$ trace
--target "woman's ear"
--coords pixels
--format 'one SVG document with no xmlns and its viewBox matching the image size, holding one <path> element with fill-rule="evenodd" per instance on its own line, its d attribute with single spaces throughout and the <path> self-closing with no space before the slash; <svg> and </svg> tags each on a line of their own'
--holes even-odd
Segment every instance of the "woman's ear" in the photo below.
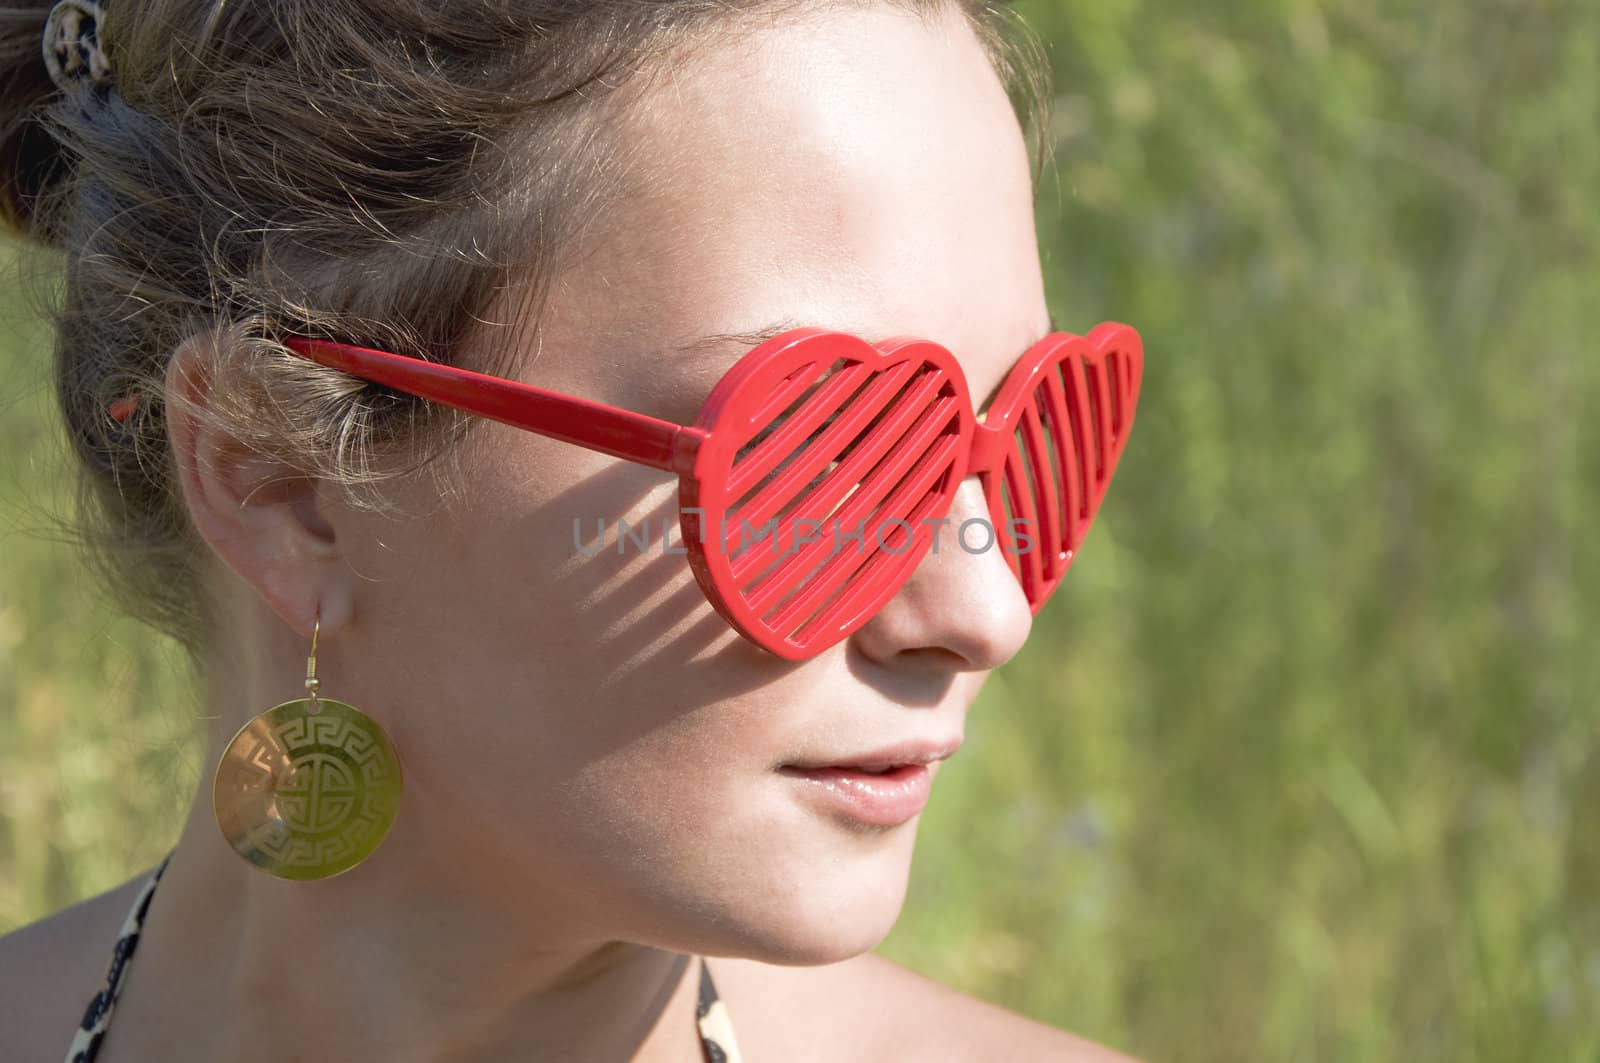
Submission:
<svg viewBox="0 0 1600 1063">
<path fill-rule="evenodd" d="M 353 574 L 343 558 L 334 528 L 324 511 L 329 497 L 324 483 L 228 433 L 213 390 L 219 364 L 219 334 L 207 331 L 184 342 L 171 357 L 165 377 L 165 408 L 169 440 L 185 503 L 194 528 L 225 565 L 254 590 L 291 629 L 308 638 L 319 614 L 324 632 L 347 623 L 353 610 Z"/>
</svg>

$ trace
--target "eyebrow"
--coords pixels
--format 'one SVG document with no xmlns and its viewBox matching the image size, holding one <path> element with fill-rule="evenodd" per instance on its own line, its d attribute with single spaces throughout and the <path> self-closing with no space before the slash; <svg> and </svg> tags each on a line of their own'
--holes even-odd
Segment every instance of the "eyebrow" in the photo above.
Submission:
<svg viewBox="0 0 1600 1063">
<path fill-rule="evenodd" d="M 751 331 L 708 334 L 682 345 L 666 347 L 667 352 L 693 358 L 702 356 L 725 355 L 730 348 L 748 350 L 786 332 L 804 326 L 804 322 L 791 318 L 778 321 Z M 1005 381 L 1003 376 L 988 395 L 975 405 L 975 410 L 982 413 L 998 394 Z M 1060 331 L 1054 312 L 1049 310 L 1049 334 Z M 836 326 L 835 330 L 861 336 L 865 333 L 850 326 Z M 1035 337 L 1035 342 L 1045 337 Z"/>
<path fill-rule="evenodd" d="M 689 356 L 721 354 L 731 347 L 741 347 L 752 348 L 783 333 L 802 326 L 802 322 L 788 318 L 749 332 L 714 333 L 696 339 L 682 345 L 666 347 L 667 352 Z"/>
</svg>

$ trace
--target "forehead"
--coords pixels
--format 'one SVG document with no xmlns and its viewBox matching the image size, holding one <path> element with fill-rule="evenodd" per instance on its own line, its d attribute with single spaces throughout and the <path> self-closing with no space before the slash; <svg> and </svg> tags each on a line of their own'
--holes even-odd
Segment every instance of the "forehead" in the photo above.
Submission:
<svg viewBox="0 0 1600 1063">
<path fill-rule="evenodd" d="M 997 374 L 1048 327 L 1035 238 L 1029 157 L 1007 94 L 975 35 L 956 11 L 926 21 L 887 6 L 867 5 L 756 28 L 702 46 L 620 91 L 611 135 L 623 170 L 620 195 L 590 232 L 584 259 L 561 282 L 557 299 L 583 303 L 586 338 L 603 350 L 662 350 L 714 333 L 741 333 L 769 322 L 790 321 L 857 331 L 868 338 L 915 333 L 952 348 L 973 378 L 975 397 L 985 391 L 982 367 L 992 357 Z"/>
</svg>

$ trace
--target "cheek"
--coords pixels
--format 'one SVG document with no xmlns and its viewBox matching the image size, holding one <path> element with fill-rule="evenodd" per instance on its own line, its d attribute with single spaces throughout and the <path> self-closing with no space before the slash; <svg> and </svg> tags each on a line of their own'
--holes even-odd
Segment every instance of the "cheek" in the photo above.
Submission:
<svg viewBox="0 0 1600 1063">
<path fill-rule="evenodd" d="M 593 758 L 570 764 L 546 780 L 549 805 L 569 850 L 638 882 L 657 883 L 690 870 L 693 851 L 703 849 L 749 816 L 751 805 L 760 798 L 760 777 L 774 736 L 738 726 L 739 706 L 712 705 L 670 715 L 649 699 L 622 706 L 635 726 L 614 728 L 630 734 L 624 741 Z M 588 726 L 574 717 L 574 727 Z"/>
</svg>

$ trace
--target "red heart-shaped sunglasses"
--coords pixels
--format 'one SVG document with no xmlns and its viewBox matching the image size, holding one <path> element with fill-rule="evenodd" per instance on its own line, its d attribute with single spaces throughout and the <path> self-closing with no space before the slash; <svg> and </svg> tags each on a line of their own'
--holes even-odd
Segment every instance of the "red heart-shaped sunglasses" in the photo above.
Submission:
<svg viewBox="0 0 1600 1063">
<path fill-rule="evenodd" d="M 980 475 L 989 510 L 988 546 L 1000 544 L 1035 614 L 1060 584 L 1099 508 L 1132 426 L 1142 375 L 1142 343 L 1134 328 L 1107 322 L 1085 337 L 1056 331 L 1030 348 L 1008 374 L 981 421 L 974 412 L 964 373 L 949 350 L 928 340 L 899 338 L 875 344 L 845 333 L 810 327 L 789 330 L 749 350 L 716 384 L 690 427 L 507 379 L 386 352 L 322 340 L 293 337 L 286 346 L 315 362 L 421 398 L 678 475 L 681 532 L 688 561 L 709 602 L 742 636 L 790 661 L 811 658 L 859 629 L 899 590 L 922 559 L 965 477 Z"/>
</svg>

